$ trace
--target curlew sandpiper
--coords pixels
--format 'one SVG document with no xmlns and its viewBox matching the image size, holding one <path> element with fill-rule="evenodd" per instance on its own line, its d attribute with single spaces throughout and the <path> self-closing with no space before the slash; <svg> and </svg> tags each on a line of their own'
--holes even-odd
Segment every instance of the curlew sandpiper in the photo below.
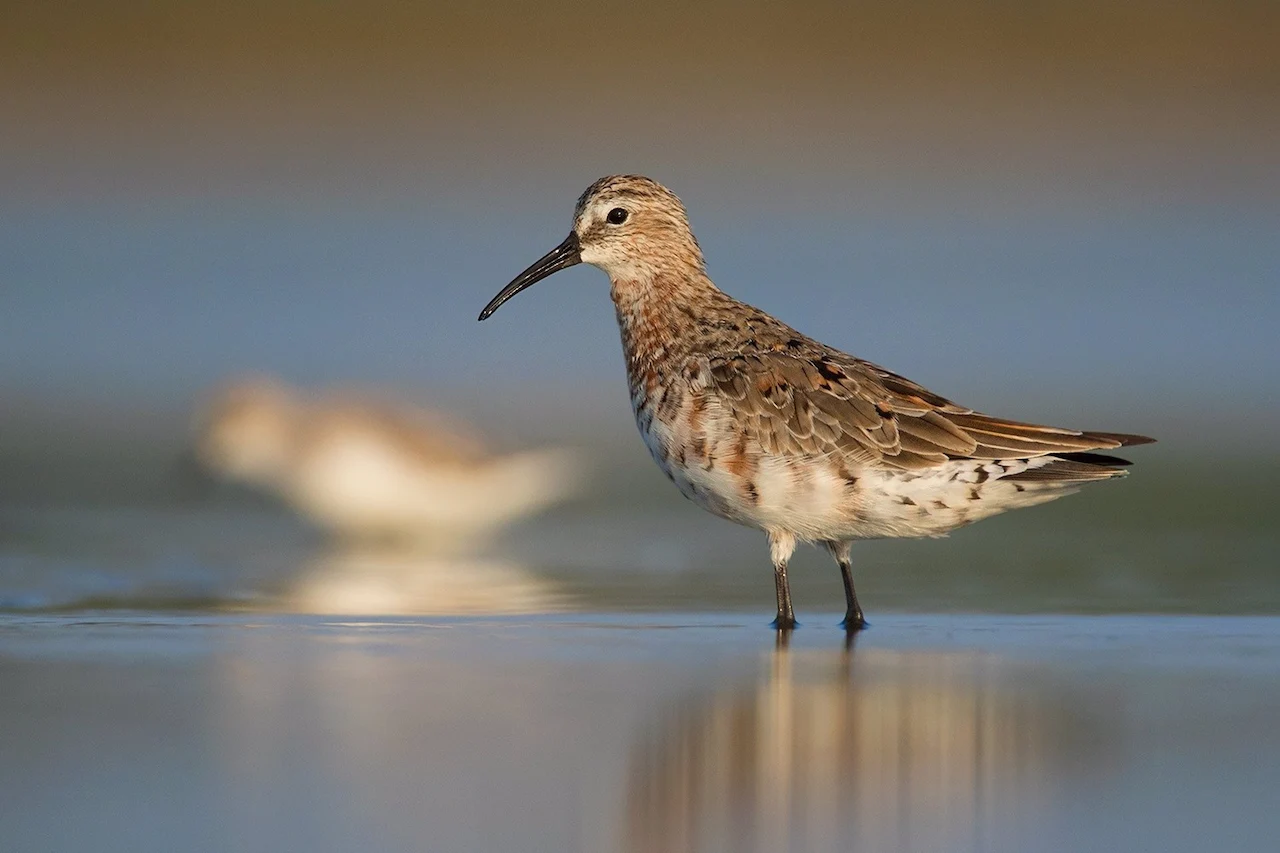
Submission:
<svg viewBox="0 0 1280 853">
<path fill-rule="evenodd" d="M 685 496 L 716 515 L 767 533 L 775 575 L 778 630 L 795 627 L 786 567 L 798 541 L 822 542 L 840 566 L 846 595 L 845 628 L 856 631 L 866 624 L 851 575 L 850 544 L 856 539 L 936 536 L 1004 511 L 1051 501 L 1090 482 L 1123 476 L 1128 461 L 1098 452 L 1153 441 L 1143 436 L 1047 427 L 988 416 L 946 399 L 893 372 L 820 343 L 718 289 L 706 274 L 704 259 L 679 197 L 658 183 L 642 176 L 618 175 L 598 179 L 577 200 L 570 236 L 504 287 L 479 315 L 483 321 L 514 295 L 555 272 L 584 261 L 607 272 L 622 338 L 635 418 L 652 458 Z"/>
</svg>

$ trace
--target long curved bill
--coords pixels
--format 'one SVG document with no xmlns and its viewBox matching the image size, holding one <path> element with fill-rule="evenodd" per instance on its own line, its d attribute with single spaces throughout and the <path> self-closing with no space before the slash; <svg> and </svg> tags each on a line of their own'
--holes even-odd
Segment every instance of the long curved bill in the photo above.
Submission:
<svg viewBox="0 0 1280 853">
<path fill-rule="evenodd" d="M 485 307 L 477 318 L 482 321 L 488 318 L 504 303 L 523 290 L 558 271 L 577 264 L 581 262 L 579 238 L 575 232 L 571 232 L 564 241 L 525 270 L 501 290 Z"/>
</svg>

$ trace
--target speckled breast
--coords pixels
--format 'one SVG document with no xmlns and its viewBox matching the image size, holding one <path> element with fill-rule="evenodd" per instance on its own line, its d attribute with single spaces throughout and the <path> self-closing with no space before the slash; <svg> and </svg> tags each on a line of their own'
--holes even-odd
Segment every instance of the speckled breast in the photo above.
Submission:
<svg viewBox="0 0 1280 853">
<path fill-rule="evenodd" d="M 731 520 L 748 523 L 739 500 L 742 485 L 732 475 L 717 464 L 717 451 L 726 437 L 717 402 L 711 399 L 706 391 L 695 388 L 684 375 L 670 375 L 649 374 L 648 381 L 632 382 L 632 404 L 638 429 L 653 459 L 684 496 L 716 514 Z"/>
</svg>

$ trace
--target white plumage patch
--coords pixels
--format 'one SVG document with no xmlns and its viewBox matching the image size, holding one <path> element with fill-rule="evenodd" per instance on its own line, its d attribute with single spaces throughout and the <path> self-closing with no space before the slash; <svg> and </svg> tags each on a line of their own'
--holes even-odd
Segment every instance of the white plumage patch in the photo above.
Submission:
<svg viewBox="0 0 1280 853">
<path fill-rule="evenodd" d="M 864 497 L 857 529 L 849 532 L 848 538 L 910 537 L 939 536 L 957 528 L 1008 510 L 1047 502 L 1075 491 L 1075 485 L 1069 482 L 1017 482 L 1005 480 L 1009 476 L 1054 463 L 1054 457 L 992 461 L 957 460 L 923 472 L 908 474 L 883 470 L 868 472 L 862 482 Z"/>
</svg>

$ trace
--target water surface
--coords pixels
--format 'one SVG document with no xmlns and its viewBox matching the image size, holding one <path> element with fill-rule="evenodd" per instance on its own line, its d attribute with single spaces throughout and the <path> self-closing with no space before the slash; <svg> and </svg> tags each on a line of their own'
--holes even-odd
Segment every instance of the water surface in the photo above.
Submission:
<svg viewBox="0 0 1280 853">
<path fill-rule="evenodd" d="M 758 616 L 728 613 L 347 619 L 269 614 L 84 613 L 0 616 L 0 818 L 9 850 L 555 850 L 626 851 L 1264 849 L 1280 830 L 1272 795 L 1280 781 L 1280 620 L 1269 617 L 883 615 L 850 647 L 825 611 L 780 645 Z"/>
</svg>

